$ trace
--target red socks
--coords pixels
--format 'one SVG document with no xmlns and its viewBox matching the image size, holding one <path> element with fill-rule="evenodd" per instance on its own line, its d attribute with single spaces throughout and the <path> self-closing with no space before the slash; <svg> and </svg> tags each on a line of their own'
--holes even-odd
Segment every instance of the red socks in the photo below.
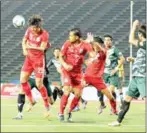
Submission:
<svg viewBox="0 0 147 133">
<path fill-rule="evenodd" d="M 64 110 L 68 102 L 68 97 L 70 96 L 66 96 L 64 93 L 62 97 L 61 96 L 60 107 L 60 114 L 64 114 Z"/>
<path fill-rule="evenodd" d="M 116 107 L 116 101 L 113 99 L 112 99 L 109 101 L 112 109 L 113 113 L 116 113 L 117 112 Z"/>
<path fill-rule="evenodd" d="M 47 91 L 45 87 L 43 85 L 39 90 L 43 99 L 45 106 L 45 107 L 49 107 L 49 101 Z"/>
<path fill-rule="evenodd" d="M 28 98 L 29 101 L 32 105 L 34 101 L 32 96 L 30 84 L 27 82 L 23 83 L 21 83 L 22 88 Z"/>
<path fill-rule="evenodd" d="M 69 113 L 71 113 L 74 108 L 78 105 L 80 98 L 76 97 L 74 97 L 71 103 Z"/>
</svg>

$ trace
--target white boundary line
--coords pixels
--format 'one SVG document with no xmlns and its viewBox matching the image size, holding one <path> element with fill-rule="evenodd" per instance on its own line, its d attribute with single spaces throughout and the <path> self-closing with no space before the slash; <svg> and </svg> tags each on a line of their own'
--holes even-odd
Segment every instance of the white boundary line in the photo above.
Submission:
<svg viewBox="0 0 147 133">
<path fill-rule="evenodd" d="M 106 124 L 74 124 L 70 123 L 66 124 L 68 123 L 62 123 L 65 125 L 60 124 L 62 125 L 1 125 L 1 127 L 63 127 L 65 126 L 68 127 L 66 126 L 71 127 L 84 127 L 82 126 L 86 127 L 84 126 L 88 127 L 86 126 L 91 127 L 113 127 Z M 123 127 L 145 127 L 145 125 L 124 125 L 122 124 Z"/>
</svg>

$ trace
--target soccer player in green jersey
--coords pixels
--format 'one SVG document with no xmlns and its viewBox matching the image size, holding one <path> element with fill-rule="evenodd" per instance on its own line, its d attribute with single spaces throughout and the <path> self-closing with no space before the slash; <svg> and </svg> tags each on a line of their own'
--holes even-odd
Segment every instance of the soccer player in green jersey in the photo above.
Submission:
<svg viewBox="0 0 147 133">
<path fill-rule="evenodd" d="M 118 73 L 119 67 L 123 64 L 125 60 L 122 53 L 119 50 L 114 44 L 113 46 L 113 39 L 111 35 L 108 34 L 104 36 L 104 42 L 107 53 L 106 61 L 105 65 L 104 74 L 103 78 L 104 78 L 105 83 L 109 84 L 109 87 L 108 87 L 114 98 L 116 99 L 116 97 L 115 88 L 119 88 L 119 78 Z M 98 91 L 98 95 L 100 103 L 101 104 L 99 110 L 98 109 L 98 114 L 102 113 L 102 111 L 105 107 L 103 98 L 103 94 L 99 92 Z M 118 65 L 118 61 L 119 59 L 120 63 Z"/>
<path fill-rule="evenodd" d="M 133 98 L 138 98 L 140 95 L 143 98 L 147 97 L 146 96 L 146 88 L 145 84 L 146 76 L 146 27 L 145 25 L 141 25 L 139 21 L 137 20 L 136 19 L 133 23 L 133 26 L 131 31 L 130 32 L 129 39 L 129 43 L 138 48 L 137 55 L 135 59 L 131 57 L 128 58 L 128 61 L 131 62 L 131 61 L 135 63 L 133 63 L 132 72 L 132 81 L 131 79 L 130 83 L 128 87 L 128 90 L 126 94 L 125 99 L 124 99 L 121 111 L 120 111 L 118 116 L 117 121 L 114 122 L 109 124 L 109 125 L 114 126 L 120 126 L 120 125 L 123 120 L 125 115 L 128 111 L 130 106 L 130 104 Z M 135 38 L 135 34 L 137 30 L 138 34 L 138 39 Z"/>
</svg>

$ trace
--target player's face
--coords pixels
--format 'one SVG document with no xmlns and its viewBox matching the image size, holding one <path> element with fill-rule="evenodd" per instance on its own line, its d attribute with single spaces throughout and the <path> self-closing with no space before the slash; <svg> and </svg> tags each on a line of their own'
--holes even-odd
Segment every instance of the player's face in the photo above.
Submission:
<svg viewBox="0 0 147 133">
<path fill-rule="evenodd" d="M 36 26 L 32 26 L 32 31 L 35 35 L 36 34 L 40 33 L 41 29 L 41 28 Z"/>
<path fill-rule="evenodd" d="M 112 45 L 112 41 L 110 37 L 105 37 L 104 39 L 104 43 L 107 48 L 111 47 Z"/>
<path fill-rule="evenodd" d="M 74 34 L 75 33 L 71 31 L 69 34 L 69 41 L 72 43 L 76 41 L 77 41 L 78 37 Z"/>
<path fill-rule="evenodd" d="M 53 51 L 55 52 L 53 53 L 55 57 L 59 57 L 60 53 L 60 50 L 57 49 Z"/>
</svg>

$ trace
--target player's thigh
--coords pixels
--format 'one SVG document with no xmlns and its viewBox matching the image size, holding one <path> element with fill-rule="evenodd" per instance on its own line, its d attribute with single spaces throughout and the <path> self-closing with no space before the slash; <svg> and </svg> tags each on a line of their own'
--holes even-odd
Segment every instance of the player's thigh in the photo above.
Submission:
<svg viewBox="0 0 147 133">
<path fill-rule="evenodd" d="M 69 95 L 73 90 L 72 86 L 63 86 L 64 92 L 65 95 Z"/>
<path fill-rule="evenodd" d="M 138 77 L 136 78 L 137 82 L 137 87 L 140 94 L 142 98 L 146 97 L 146 79 L 143 77 Z"/>
<path fill-rule="evenodd" d="M 104 89 L 101 90 L 101 91 L 109 100 L 113 98 L 112 93 L 110 93 L 110 91 L 106 88 Z"/>
<path fill-rule="evenodd" d="M 77 97 L 81 97 L 82 93 L 82 89 L 80 88 L 78 88 L 74 87 L 73 90 L 75 96 Z"/>
<path fill-rule="evenodd" d="M 43 82 L 44 86 L 46 87 L 47 91 L 49 97 L 52 96 L 52 91 L 50 85 L 50 81 L 49 83 L 48 77 L 44 77 Z"/>
<path fill-rule="evenodd" d="M 27 82 L 28 81 L 31 74 L 30 72 L 21 71 L 20 76 L 20 82 L 23 83 Z"/>
<path fill-rule="evenodd" d="M 138 98 L 140 95 L 139 91 L 137 87 L 137 82 L 135 78 L 132 78 L 132 79 L 129 84 L 128 89 L 126 93 L 126 95 L 131 97 L 134 98 Z"/>
<path fill-rule="evenodd" d="M 21 70 L 20 77 L 20 82 L 22 83 L 28 81 L 29 77 L 33 71 L 33 68 L 31 60 L 27 57 L 26 57 L 23 65 Z"/>
<path fill-rule="evenodd" d="M 130 101 L 134 98 L 133 97 L 126 95 L 124 99 L 126 100 L 124 101 L 130 102 L 132 102 Z"/>
</svg>

